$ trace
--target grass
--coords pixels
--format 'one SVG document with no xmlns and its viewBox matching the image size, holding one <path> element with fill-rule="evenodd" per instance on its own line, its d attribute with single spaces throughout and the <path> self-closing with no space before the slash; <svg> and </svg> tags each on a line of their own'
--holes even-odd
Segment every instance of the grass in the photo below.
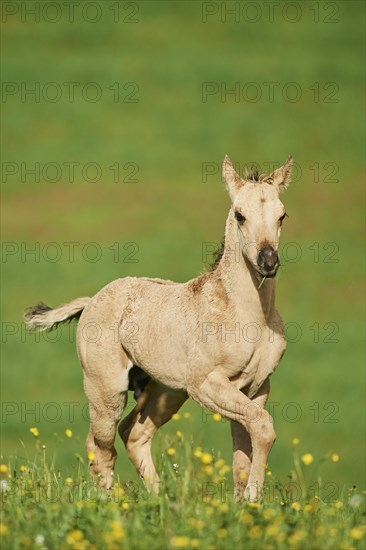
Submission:
<svg viewBox="0 0 366 550">
<path fill-rule="evenodd" d="M 83 540 L 71 542 L 83 546 L 83 541 L 113 530 L 107 519 L 120 518 L 125 536 L 119 541 L 127 548 L 173 546 L 172 536 L 198 539 L 203 547 L 291 547 L 291 534 L 300 529 L 312 534 L 297 542 L 300 548 L 357 547 L 362 543 L 349 534 L 359 525 L 359 513 L 349 505 L 351 487 L 359 495 L 365 486 L 364 463 L 363 247 L 360 236 L 364 223 L 364 154 L 363 99 L 364 77 L 363 30 L 364 4 L 356 1 L 338 2 L 338 23 L 323 22 L 330 3 L 319 3 L 320 22 L 314 22 L 314 2 L 301 3 L 303 14 L 297 23 L 288 23 L 281 14 L 286 2 L 278 6 L 273 24 L 265 16 L 254 24 L 229 18 L 225 24 L 216 16 L 202 23 L 202 2 L 140 1 L 137 24 L 112 24 L 108 5 L 100 22 L 88 25 L 77 14 L 74 23 L 21 20 L 20 11 L 3 25 L 3 81 L 30 86 L 55 82 L 65 91 L 64 82 L 98 83 L 104 93 L 98 103 L 87 102 L 77 90 L 74 103 L 64 93 L 58 102 L 22 100 L 20 92 L 2 102 L 3 162 L 15 163 L 17 173 L 2 179 L 2 312 L 1 385 L 2 406 L 1 455 L 12 476 L 24 463 L 23 479 L 45 480 L 40 447 L 34 467 L 30 428 L 37 426 L 46 445 L 47 477 L 60 470 L 61 482 L 69 476 L 77 483 L 86 473 L 74 453 L 83 457 L 88 424 L 81 372 L 75 352 L 74 324 L 51 336 L 26 334 L 21 319 L 24 308 L 41 300 L 54 306 L 82 295 L 94 295 L 103 285 L 120 276 L 157 276 L 185 282 L 206 268 L 205 243 L 221 243 L 229 202 L 220 177 L 220 164 L 226 152 L 241 168 L 248 163 L 283 162 L 291 152 L 298 171 L 283 200 L 290 218 L 285 220 L 280 250 L 283 263 L 277 283 L 277 307 L 288 327 L 289 346 L 271 382 L 270 406 L 278 438 L 269 458 L 269 468 L 283 484 L 294 467 L 290 441 L 299 437 L 306 452 L 319 458 L 336 452 L 340 462 L 325 461 L 321 466 L 322 486 L 335 487 L 335 499 L 343 502 L 343 509 L 320 501 L 312 512 L 305 512 L 306 498 L 298 511 L 287 504 L 265 502 L 257 509 L 227 501 L 227 513 L 217 506 L 202 530 L 190 529 L 188 519 L 206 517 L 205 509 L 212 507 L 201 500 L 198 460 L 177 447 L 177 457 L 191 477 L 188 489 L 168 466 L 165 447 L 175 444 L 175 423 L 163 427 L 154 448 L 168 493 L 158 501 L 142 497 L 127 509 L 103 499 L 77 507 L 75 501 L 63 502 L 41 502 L 7 493 L 4 508 L 9 549 L 21 545 L 20 536 L 29 536 L 34 547 L 37 534 L 48 537 L 44 547 L 67 547 L 66 539 L 72 529 L 83 532 Z M 192 417 L 183 434 L 229 464 L 232 456 L 228 422 L 214 422 L 191 401 L 181 409 Z M 259 102 L 238 101 L 231 95 L 222 101 L 220 86 L 243 88 L 252 81 L 263 91 Z M 138 103 L 114 102 L 111 84 L 138 83 Z M 119 483 L 140 483 L 121 445 L 117 440 Z M 265 508 L 274 509 L 283 541 L 265 540 Z M 303 92 L 298 102 L 285 101 L 281 90 L 294 81 Z M 92 161 L 101 168 L 101 180 L 91 184 L 82 169 Z M 46 163 L 55 163 L 62 169 L 57 182 L 41 174 Z M 102 254 L 97 262 L 89 261 L 83 249 L 94 242 Z M 220 92 L 203 101 L 202 90 L 206 82 L 216 83 Z M 326 102 L 327 83 L 337 84 L 336 103 Z M 137 182 L 126 181 L 131 161 L 138 166 Z M 39 181 L 25 172 L 38 162 L 42 170 Z M 278 83 L 273 101 L 268 100 L 266 82 Z M 54 262 L 46 253 L 51 242 L 61 254 Z M 237 519 L 244 509 L 254 518 L 248 526 Z M 134 243 L 136 263 L 128 261 L 128 243 Z M 261 527 L 261 536 L 249 539 L 250 525 Z M 65 163 L 78 162 L 72 182 Z M 328 531 L 333 520 L 339 532 L 334 540 Z M 71 428 L 75 436 L 65 441 L 62 433 Z M 74 257 L 70 259 L 68 243 L 75 243 Z M 118 182 L 111 165 L 121 166 Z M 228 529 L 227 537 L 216 536 L 218 529 Z M 205 177 L 205 162 L 215 169 Z M 319 100 L 313 95 L 318 81 Z"/>
<path fill-rule="evenodd" d="M 4 463 L 0 466 L 2 499 L 5 506 L 1 517 L 0 532 L 4 546 L 13 550 L 35 548 L 86 550 L 90 549 L 161 548 L 184 548 L 231 549 L 236 547 L 271 549 L 295 548 L 351 550 L 364 548 L 366 530 L 362 521 L 365 508 L 364 496 L 351 487 L 338 498 L 322 482 L 321 469 L 332 463 L 338 464 L 339 455 L 331 453 L 314 461 L 313 454 L 301 452 L 301 443 L 297 438 L 292 441 L 293 466 L 285 481 L 277 479 L 271 471 L 267 470 L 264 497 L 261 502 L 234 504 L 232 496 L 231 469 L 217 451 L 207 451 L 195 446 L 189 428 L 189 414 L 182 418 L 177 415 L 174 422 L 181 427 L 172 437 L 159 438 L 156 456 L 162 476 L 161 496 L 150 496 L 140 482 L 125 482 L 117 476 L 112 490 L 108 493 L 89 477 L 84 459 L 76 452 L 67 472 L 58 468 L 57 457 L 51 455 L 37 428 L 30 428 L 37 444 L 25 449 L 29 458 L 25 460 L 17 458 L 11 463 Z M 59 446 L 69 444 L 74 436 L 72 430 L 67 429 L 65 434 L 54 436 Z"/>
</svg>

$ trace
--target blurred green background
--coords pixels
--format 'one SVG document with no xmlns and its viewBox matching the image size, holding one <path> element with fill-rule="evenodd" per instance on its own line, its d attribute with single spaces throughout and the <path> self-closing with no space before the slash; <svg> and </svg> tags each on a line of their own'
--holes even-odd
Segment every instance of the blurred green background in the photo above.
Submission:
<svg viewBox="0 0 366 550">
<path fill-rule="evenodd" d="M 27 334 L 21 323 L 22 309 L 41 300 L 54 307 L 81 295 L 92 295 L 111 280 L 128 275 L 157 276 L 182 281 L 195 277 L 208 265 L 204 243 L 220 243 L 230 203 L 220 177 L 220 165 L 226 152 L 241 169 L 249 163 L 283 163 L 291 152 L 296 164 L 295 179 L 283 199 L 289 214 L 282 233 L 283 267 L 278 278 L 277 305 L 288 327 L 289 346 L 286 355 L 272 381 L 271 401 L 278 439 L 270 457 L 270 469 L 284 477 L 291 465 L 291 438 L 300 437 L 302 450 L 319 458 L 331 449 L 340 455 L 340 463 L 323 466 L 324 479 L 342 486 L 364 486 L 363 285 L 362 210 L 364 166 L 364 101 L 363 2 L 299 2 L 297 11 L 287 3 L 274 3 L 272 21 L 267 3 L 258 2 L 256 11 L 245 2 L 140 2 L 99 2 L 101 17 L 92 23 L 99 13 L 81 2 L 71 23 L 63 6 L 60 19 L 52 6 L 40 15 L 39 23 L 16 2 L 7 3 L 17 14 L 6 14 L 3 29 L 3 60 L 2 265 L 2 455 L 32 456 L 33 444 L 29 428 L 38 425 L 42 439 L 58 456 L 58 464 L 72 471 L 75 451 L 83 454 L 88 425 L 82 410 L 86 403 L 71 327 L 49 336 Z M 183 407 L 192 412 L 192 419 L 170 423 L 163 431 L 169 435 L 179 428 L 230 460 L 231 446 L 228 423 L 215 423 L 192 402 Z M 124 479 L 136 479 L 118 439 L 118 471 Z M 240 6 L 240 14 L 225 17 L 225 9 Z M 26 172 L 39 163 L 40 178 Z M 74 437 L 65 441 L 64 429 L 72 428 Z M 39 87 L 39 97 L 24 92 Z M 225 86 L 240 93 L 225 95 Z M 69 177 L 70 163 L 74 163 L 74 178 Z M 74 86 L 74 101 L 67 91 Z"/>
</svg>

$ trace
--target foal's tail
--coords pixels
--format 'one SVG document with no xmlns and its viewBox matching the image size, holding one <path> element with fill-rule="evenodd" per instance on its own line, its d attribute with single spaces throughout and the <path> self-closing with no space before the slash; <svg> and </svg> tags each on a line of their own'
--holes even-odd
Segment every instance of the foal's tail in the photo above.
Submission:
<svg viewBox="0 0 366 550">
<path fill-rule="evenodd" d="M 90 297 L 81 297 L 59 307 L 54 309 L 41 302 L 35 306 L 30 308 L 25 311 L 23 318 L 29 329 L 50 330 L 57 327 L 61 323 L 79 318 L 82 312 L 91 299 Z"/>
</svg>

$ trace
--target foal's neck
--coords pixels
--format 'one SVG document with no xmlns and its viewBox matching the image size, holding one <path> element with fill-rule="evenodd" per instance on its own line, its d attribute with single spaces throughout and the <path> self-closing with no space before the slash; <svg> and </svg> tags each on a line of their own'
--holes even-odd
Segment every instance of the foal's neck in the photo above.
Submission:
<svg viewBox="0 0 366 550">
<path fill-rule="evenodd" d="M 266 279 L 260 287 L 261 277 L 255 270 L 250 261 L 243 255 L 238 228 L 231 211 L 227 219 L 225 233 L 225 245 L 223 255 L 217 269 L 217 273 L 225 287 L 227 293 L 229 297 L 235 304 L 236 308 L 246 310 L 250 307 L 253 311 L 253 314 L 262 312 L 265 318 L 270 318 L 275 306 L 275 279 Z"/>
</svg>

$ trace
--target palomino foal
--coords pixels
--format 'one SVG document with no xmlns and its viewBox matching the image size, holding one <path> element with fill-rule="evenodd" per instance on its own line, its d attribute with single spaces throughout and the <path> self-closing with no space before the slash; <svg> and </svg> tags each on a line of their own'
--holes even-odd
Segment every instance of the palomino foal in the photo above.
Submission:
<svg viewBox="0 0 366 550">
<path fill-rule="evenodd" d="M 279 264 L 278 245 L 282 222 L 286 214 L 278 194 L 289 184 L 292 162 L 291 156 L 284 165 L 269 175 L 249 174 L 243 179 L 236 173 L 229 158 L 224 157 L 223 172 L 232 205 L 226 223 L 224 247 L 221 256 L 212 270 L 182 284 L 160 279 L 126 277 L 111 282 L 91 298 L 81 298 L 55 309 L 41 304 L 27 311 L 25 318 L 30 328 L 50 329 L 67 320 L 78 317 L 77 344 L 78 353 L 84 372 L 84 388 L 89 401 L 91 421 L 86 450 L 94 454 L 90 466 L 93 474 L 99 475 L 105 487 L 111 488 L 116 454 L 114 443 L 116 431 L 126 403 L 128 389 L 135 389 L 137 404 L 119 426 L 119 432 L 130 458 L 142 478 L 153 491 L 159 491 L 159 478 L 152 461 L 151 450 L 153 434 L 175 414 L 189 396 L 202 405 L 230 420 L 234 450 L 233 471 L 237 499 L 257 499 L 261 494 L 268 455 L 275 439 L 272 418 L 264 408 L 269 392 L 269 377 L 278 365 L 286 346 L 282 321 L 275 308 L 275 277 Z"/>
</svg>

